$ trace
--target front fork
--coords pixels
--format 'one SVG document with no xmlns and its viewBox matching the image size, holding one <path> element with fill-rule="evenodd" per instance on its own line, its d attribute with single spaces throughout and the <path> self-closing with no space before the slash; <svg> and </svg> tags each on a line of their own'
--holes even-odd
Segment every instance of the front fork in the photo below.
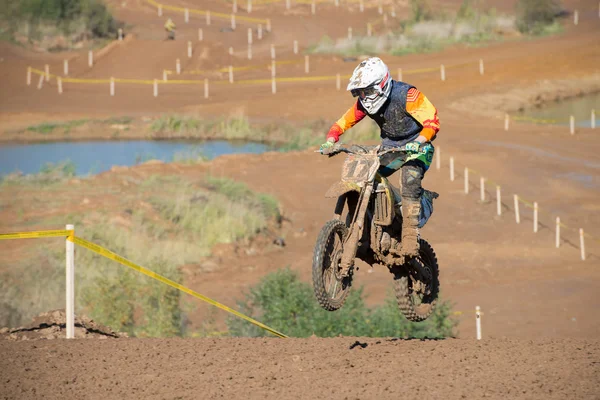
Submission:
<svg viewBox="0 0 600 400">
<path fill-rule="evenodd" d="M 341 271 L 342 277 L 347 277 L 354 262 L 358 248 L 358 243 L 362 235 L 364 225 L 364 221 L 368 205 L 373 191 L 374 183 L 370 181 L 360 194 L 354 218 L 349 228 L 349 232 L 343 245 L 343 252 L 341 262 Z"/>
</svg>

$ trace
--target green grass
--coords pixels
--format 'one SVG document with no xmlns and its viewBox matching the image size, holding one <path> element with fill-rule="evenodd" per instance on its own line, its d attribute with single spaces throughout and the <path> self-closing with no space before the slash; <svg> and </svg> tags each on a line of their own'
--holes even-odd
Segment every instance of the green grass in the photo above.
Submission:
<svg viewBox="0 0 600 400">
<path fill-rule="evenodd" d="M 25 129 L 25 131 L 33 132 L 41 134 L 45 134 L 58 133 L 55 131 L 60 131 L 65 134 L 70 132 L 74 128 L 81 126 L 89 122 L 86 118 L 81 120 L 76 120 L 64 122 L 48 122 L 30 126 Z"/>
</svg>

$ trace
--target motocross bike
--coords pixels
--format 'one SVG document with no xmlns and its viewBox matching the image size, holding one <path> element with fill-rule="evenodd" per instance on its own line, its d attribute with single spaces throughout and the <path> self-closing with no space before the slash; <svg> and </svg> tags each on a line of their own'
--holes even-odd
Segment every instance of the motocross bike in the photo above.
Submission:
<svg viewBox="0 0 600 400">
<path fill-rule="evenodd" d="M 427 241 L 419 237 L 420 252 L 417 257 L 406 259 L 400 252 L 402 222 L 400 193 L 379 170 L 381 157 L 390 152 L 397 152 L 403 164 L 420 156 L 406 151 L 403 147 L 385 149 L 380 146 L 351 146 L 347 148 L 337 144 L 322 153 L 331 157 L 343 152 L 348 154 L 343 166 L 342 178 L 328 190 L 325 197 L 338 198 L 333 219 L 325 224 L 318 235 L 313 256 L 312 275 L 315 295 L 320 305 L 328 311 L 335 311 L 342 307 L 350 291 L 355 267 L 355 258 L 361 259 L 372 267 L 376 264 L 385 265 L 394 276 L 395 293 L 400 311 L 409 321 L 422 321 L 428 318 L 434 310 L 439 293 L 438 262 L 433 249 Z M 425 190 L 421 200 L 422 208 L 419 227 L 423 226 L 431 214 L 433 200 L 439 194 Z"/>
</svg>

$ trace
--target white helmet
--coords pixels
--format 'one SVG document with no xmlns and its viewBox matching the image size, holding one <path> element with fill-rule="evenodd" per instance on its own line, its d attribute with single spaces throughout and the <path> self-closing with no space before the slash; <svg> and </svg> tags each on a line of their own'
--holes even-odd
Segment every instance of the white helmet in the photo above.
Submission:
<svg viewBox="0 0 600 400">
<path fill-rule="evenodd" d="M 351 92 L 354 97 L 359 97 L 360 102 L 369 114 L 373 114 L 377 112 L 385 102 L 389 96 L 392 88 L 392 82 L 389 70 L 385 63 L 379 57 L 372 57 L 361 62 L 355 69 L 346 89 Z"/>
</svg>

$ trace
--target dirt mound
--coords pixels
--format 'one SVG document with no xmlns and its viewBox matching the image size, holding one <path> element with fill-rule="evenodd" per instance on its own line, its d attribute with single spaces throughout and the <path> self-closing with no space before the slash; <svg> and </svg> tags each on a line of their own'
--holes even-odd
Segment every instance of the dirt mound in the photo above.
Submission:
<svg viewBox="0 0 600 400">
<path fill-rule="evenodd" d="M 55 339 L 66 337 L 66 315 L 64 310 L 55 310 L 43 313 L 35 317 L 29 325 L 12 329 L 6 328 L 0 329 L 0 339 L 15 341 L 24 340 Z M 99 339 L 127 337 L 126 333 L 115 332 L 110 328 L 97 323 L 90 319 L 84 316 L 79 317 L 75 316 L 75 338 L 94 338 Z"/>
</svg>

